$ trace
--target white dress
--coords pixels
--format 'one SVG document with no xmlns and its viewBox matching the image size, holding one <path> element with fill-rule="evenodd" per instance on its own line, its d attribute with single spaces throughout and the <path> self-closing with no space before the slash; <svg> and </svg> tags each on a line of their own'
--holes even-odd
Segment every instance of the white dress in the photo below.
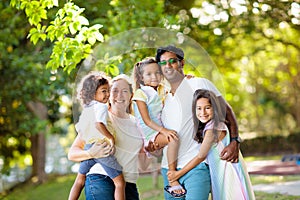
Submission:
<svg viewBox="0 0 300 200">
<path fill-rule="evenodd" d="M 239 154 L 239 163 L 234 163 L 228 162 L 220 159 L 220 154 L 225 147 L 230 143 L 230 135 L 224 123 L 223 126 L 220 130 L 226 129 L 227 133 L 223 140 L 213 145 L 210 150 L 207 156 L 207 162 L 209 165 L 212 187 L 212 196 L 214 200 L 254 200 L 255 198 L 250 179 L 243 157 L 240 151 Z M 212 129 L 213 127 L 213 123 L 208 123 L 203 131 L 205 134 L 205 130 Z"/>
</svg>

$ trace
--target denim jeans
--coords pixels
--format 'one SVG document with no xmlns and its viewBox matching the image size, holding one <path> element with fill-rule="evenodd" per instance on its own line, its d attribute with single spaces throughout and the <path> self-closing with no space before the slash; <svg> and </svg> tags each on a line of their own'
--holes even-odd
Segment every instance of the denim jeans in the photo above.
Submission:
<svg viewBox="0 0 300 200">
<path fill-rule="evenodd" d="M 91 159 L 85 160 L 81 162 L 80 163 L 79 173 L 82 174 L 86 175 L 95 164 L 97 163 L 101 164 L 104 169 L 109 177 L 112 179 L 118 176 L 122 173 L 122 167 L 118 162 L 116 158 L 112 155 L 109 155 L 111 156 L 95 159 Z M 86 150 L 90 148 L 94 144 L 86 144 L 84 148 Z"/>
<path fill-rule="evenodd" d="M 113 181 L 107 176 L 99 174 L 90 174 L 86 176 L 85 188 L 85 192 L 86 200 L 114 200 L 114 191 L 115 187 Z M 126 199 L 129 200 L 139 200 L 139 196 L 136 184 L 126 182 L 125 193 Z"/>
<path fill-rule="evenodd" d="M 184 198 L 180 198 L 180 200 L 206 200 L 208 199 L 211 188 L 211 182 L 209 168 L 207 164 L 203 162 L 202 162 L 179 179 L 180 184 L 184 187 L 187 192 L 187 193 Z M 161 171 L 164 181 L 164 186 L 168 185 L 168 181 L 166 173 L 169 171 L 163 167 Z M 170 194 L 165 191 L 164 190 L 164 195 L 166 200 L 174 200 L 174 198 Z M 177 199 L 175 200 L 179 200 L 179 198 L 176 198 Z"/>
</svg>

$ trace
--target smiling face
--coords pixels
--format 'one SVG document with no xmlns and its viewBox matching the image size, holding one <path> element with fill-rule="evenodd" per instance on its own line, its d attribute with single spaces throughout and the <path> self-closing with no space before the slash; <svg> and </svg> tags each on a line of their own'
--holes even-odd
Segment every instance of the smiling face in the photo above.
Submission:
<svg viewBox="0 0 300 200">
<path fill-rule="evenodd" d="M 213 108 L 208 98 L 199 98 L 196 102 L 196 116 L 200 122 L 201 121 L 203 123 L 207 123 L 209 121 L 213 118 Z"/>
<path fill-rule="evenodd" d="M 151 64 L 146 64 L 143 68 L 142 77 L 142 81 L 143 81 L 145 86 L 157 87 L 161 81 L 162 77 L 162 75 L 159 68 L 158 64 L 154 63 L 149 63 Z"/>
<path fill-rule="evenodd" d="M 114 108 L 115 108 L 120 111 L 126 111 L 130 103 L 132 95 L 132 90 L 131 92 L 130 85 L 125 80 L 121 79 L 117 80 L 112 83 L 110 94 L 110 99 L 111 107 Z"/>
<path fill-rule="evenodd" d="M 109 93 L 109 86 L 108 84 L 104 84 L 104 85 L 99 86 L 96 91 L 95 96 L 95 100 L 100 102 L 103 103 L 107 103 L 107 102 L 109 99 L 110 94 Z"/>
<path fill-rule="evenodd" d="M 160 63 L 164 62 L 166 63 L 165 65 L 161 65 L 162 70 L 163 74 L 166 78 L 168 81 L 172 81 L 173 79 L 177 79 L 178 75 L 180 76 L 184 76 L 183 71 L 183 61 L 182 61 L 178 60 L 177 56 L 174 53 L 170 52 L 166 52 L 162 54 L 160 59 Z M 174 62 L 170 63 L 170 60 L 177 60 L 179 61 Z"/>
</svg>

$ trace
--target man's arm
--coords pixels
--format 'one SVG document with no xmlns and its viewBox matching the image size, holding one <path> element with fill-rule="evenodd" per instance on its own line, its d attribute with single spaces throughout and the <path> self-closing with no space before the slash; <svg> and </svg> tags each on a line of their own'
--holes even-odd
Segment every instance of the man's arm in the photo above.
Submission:
<svg viewBox="0 0 300 200">
<path fill-rule="evenodd" d="M 222 96 L 219 96 L 219 99 L 223 113 L 225 113 L 225 122 L 229 130 L 230 134 L 230 138 L 238 138 L 239 136 L 238 131 L 238 127 L 236 118 L 234 113 L 231 107 L 225 100 Z M 230 144 L 226 147 L 224 149 L 221 153 L 221 159 L 226 160 L 230 162 L 238 162 L 239 148 L 239 142 L 236 140 L 232 140 Z"/>
<path fill-rule="evenodd" d="M 238 126 L 236 118 L 231 106 L 227 103 L 226 104 L 226 114 L 225 123 L 229 129 L 230 133 L 230 138 L 235 138 L 239 136 L 238 130 Z"/>
</svg>

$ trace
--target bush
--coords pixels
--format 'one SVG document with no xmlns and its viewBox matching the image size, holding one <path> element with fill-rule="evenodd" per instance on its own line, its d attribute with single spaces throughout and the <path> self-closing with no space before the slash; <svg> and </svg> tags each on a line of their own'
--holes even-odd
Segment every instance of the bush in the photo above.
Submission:
<svg viewBox="0 0 300 200">
<path fill-rule="evenodd" d="M 291 133 L 288 137 L 280 136 L 266 136 L 254 138 L 255 139 L 245 140 L 241 145 L 241 150 L 244 156 L 257 155 L 263 155 L 286 154 L 290 154 L 299 153 L 300 151 L 300 147 L 299 143 L 300 139 L 300 132 L 296 132 L 298 133 Z"/>
</svg>

